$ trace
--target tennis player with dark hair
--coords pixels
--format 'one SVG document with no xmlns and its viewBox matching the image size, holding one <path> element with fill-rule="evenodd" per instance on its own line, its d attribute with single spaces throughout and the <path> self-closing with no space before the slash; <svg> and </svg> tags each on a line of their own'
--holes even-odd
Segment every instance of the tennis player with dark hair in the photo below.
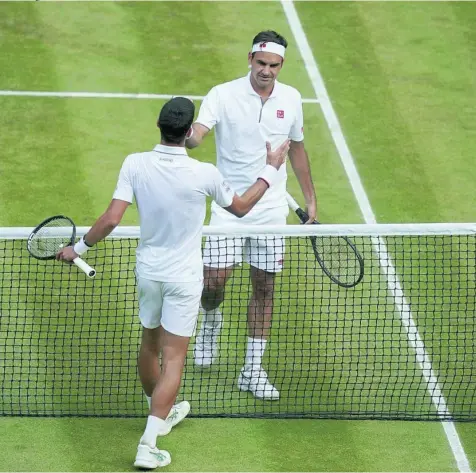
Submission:
<svg viewBox="0 0 476 473">
<path fill-rule="evenodd" d="M 141 382 L 146 395 L 151 397 L 150 414 L 138 447 L 135 467 L 151 469 L 169 464 L 171 460 L 169 452 L 156 448 L 157 437 L 165 435 L 189 413 L 190 405 L 185 401 L 173 406 L 179 389 L 189 341 L 195 329 L 203 286 L 203 264 L 201 250 L 202 227 L 206 213 L 206 197 L 211 196 L 216 203 L 238 218 L 246 215 L 273 183 L 289 149 L 289 141 L 284 141 L 272 152 L 270 143 L 262 143 L 267 157 L 253 184 L 240 197 L 235 193 L 214 165 L 200 162 L 188 157 L 184 142 L 193 135 L 192 125 L 195 109 L 194 104 L 186 98 L 176 97 L 165 104 L 160 113 L 158 123 L 161 133 L 161 143 L 151 151 L 129 155 L 122 165 L 113 199 L 106 211 L 81 240 L 72 247 L 63 248 L 57 255 L 57 259 L 70 262 L 108 235 L 120 222 L 128 206 L 136 199 L 140 220 L 140 241 L 136 251 L 136 269 L 139 304 L 139 316 L 143 329 L 138 365 Z"/>
<path fill-rule="evenodd" d="M 185 145 L 192 148 L 199 145 L 212 128 L 216 128 L 217 167 L 225 177 L 238 192 L 246 189 L 258 176 L 266 161 L 264 143 L 269 141 L 274 148 L 290 139 L 289 158 L 304 195 L 310 224 L 316 219 L 316 200 L 307 153 L 304 146 L 302 101 L 300 93 L 294 88 L 276 81 L 283 66 L 287 41 L 275 31 L 263 31 L 254 37 L 248 57 L 250 72 L 247 76 L 213 87 L 203 101 L 196 121 L 193 125 L 194 135 Z M 248 308 L 248 338 L 245 362 L 238 379 L 238 388 L 262 399 L 279 400 L 279 392 L 268 379 L 268 375 L 262 367 L 262 361 L 270 331 L 273 307 L 274 278 L 282 270 L 284 251 L 284 238 L 260 238 L 236 239 L 209 237 L 204 248 L 204 290 L 201 303 L 204 312 L 202 323 L 195 344 L 195 363 L 202 367 L 211 366 L 218 354 L 218 337 L 222 324 L 222 316 L 219 306 L 223 302 L 225 286 L 235 266 L 244 260 L 251 265 L 252 294 Z M 285 225 L 289 211 L 286 199 L 286 166 L 281 166 L 276 183 L 247 216 L 240 221 L 220 208 L 217 202 L 212 203 L 211 225 L 255 224 L 260 225 Z"/>
</svg>

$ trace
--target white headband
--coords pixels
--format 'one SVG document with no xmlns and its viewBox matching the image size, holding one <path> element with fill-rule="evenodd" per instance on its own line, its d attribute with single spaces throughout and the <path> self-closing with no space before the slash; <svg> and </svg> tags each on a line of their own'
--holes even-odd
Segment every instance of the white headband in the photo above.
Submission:
<svg viewBox="0 0 476 473">
<path fill-rule="evenodd" d="M 277 54 L 283 58 L 284 58 L 285 51 L 285 47 L 279 44 L 272 42 L 262 42 L 258 43 L 255 43 L 252 48 L 252 53 L 259 52 L 268 52 L 272 53 Z"/>
</svg>

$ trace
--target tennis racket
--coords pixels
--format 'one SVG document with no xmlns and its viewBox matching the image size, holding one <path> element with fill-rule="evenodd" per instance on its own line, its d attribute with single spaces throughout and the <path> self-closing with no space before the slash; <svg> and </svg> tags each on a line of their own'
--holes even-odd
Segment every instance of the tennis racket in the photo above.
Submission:
<svg viewBox="0 0 476 473">
<path fill-rule="evenodd" d="M 345 236 L 338 237 L 332 236 L 309 236 L 316 260 L 325 274 L 335 283 L 342 287 L 349 288 L 356 286 L 362 280 L 364 273 L 364 264 L 363 259 L 353 243 Z M 287 193 L 286 195 L 289 207 L 297 214 L 302 223 L 308 222 L 309 218 L 308 214 L 301 208 L 293 198 Z M 313 224 L 320 224 L 316 220 Z"/>
<path fill-rule="evenodd" d="M 32 232 L 27 241 L 27 248 L 30 255 L 39 260 L 51 260 L 55 258 L 58 251 L 67 246 L 73 245 L 76 237 L 76 226 L 70 218 L 61 215 L 57 215 L 49 218 L 40 223 Z M 85 273 L 90 278 L 94 278 L 97 272 L 83 260 L 77 256 L 72 262 Z"/>
</svg>

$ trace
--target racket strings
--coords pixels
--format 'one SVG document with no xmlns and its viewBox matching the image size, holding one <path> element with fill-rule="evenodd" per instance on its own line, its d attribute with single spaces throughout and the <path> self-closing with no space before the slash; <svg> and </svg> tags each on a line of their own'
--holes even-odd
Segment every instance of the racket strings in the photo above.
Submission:
<svg viewBox="0 0 476 473">
<path fill-rule="evenodd" d="M 326 237 L 319 236 L 311 238 L 315 252 L 316 258 L 320 259 L 322 264 L 330 274 L 345 284 L 350 284 L 357 280 L 361 272 L 360 263 L 354 251 L 345 238 L 341 237 Z"/>
<path fill-rule="evenodd" d="M 53 256 L 62 248 L 71 244 L 74 232 L 74 228 L 70 220 L 65 218 L 57 218 L 40 227 L 29 242 L 29 249 L 31 253 L 40 258 L 45 258 Z"/>
</svg>

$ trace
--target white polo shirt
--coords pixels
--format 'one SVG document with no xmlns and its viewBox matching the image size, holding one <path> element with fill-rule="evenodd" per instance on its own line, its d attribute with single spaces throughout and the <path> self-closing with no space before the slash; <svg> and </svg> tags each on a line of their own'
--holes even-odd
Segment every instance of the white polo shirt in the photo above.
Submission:
<svg viewBox="0 0 476 473">
<path fill-rule="evenodd" d="M 202 230 L 206 212 L 206 196 L 210 196 L 222 207 L 230 206 L 235 194 L 216 167 L 208 163 L 203 163 L 188 157 L 185 148 L 157 145 L 152 151 L 128 155 L 122 166 L 113 198 L 132 203 L 135 196 L 140 218 L 140 242 L 136 251 L 137 264 L 136 268 L 138 276 L 148 279 L 166 282 L 187 282 L 203 280 L 203 267 L 201 250 Z"/>
<path fill-rule="evenodd" d="M 203 101 L 196 121 L 210 129 L 216 126 L 217 167 L 240 196 L 253 184 L 266 164 L 266 141 L 270 141 L 273 151 L 288 138 L 294 141 L 304 140 L 302 101 L 300 93 L 294 88 L 276 81 L 271 95 L 263 105 L 260 96 L 252 88 L 249 75 L 233 81 L 218 85 L 211 89 Z M 271 208 L 287 205 L 285 194 L 287 174 L 285 164 L 279 169 L 279 178 L 256 205 L 254 209 Z"/>
</svg>

